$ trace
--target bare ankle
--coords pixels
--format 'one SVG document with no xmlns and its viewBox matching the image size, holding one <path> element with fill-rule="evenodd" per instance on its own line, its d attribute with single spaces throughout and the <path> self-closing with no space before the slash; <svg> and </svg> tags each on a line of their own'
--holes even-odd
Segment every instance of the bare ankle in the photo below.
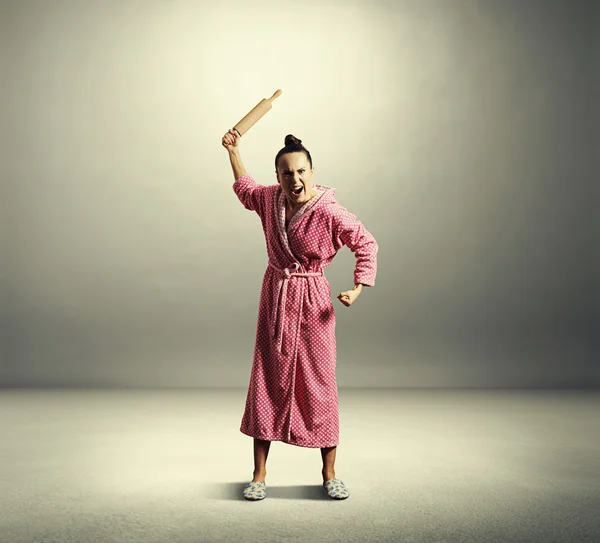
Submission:
<svg viewBox="0 0 600 543">
<path fill-rule="evenodd" d="M 266 478 L 266 474 L 267 474 L 266 470 L 254 470 L 253 475 L 253 482 L 258 482 L 256 481 L 264 482 Z"/>
</svg>

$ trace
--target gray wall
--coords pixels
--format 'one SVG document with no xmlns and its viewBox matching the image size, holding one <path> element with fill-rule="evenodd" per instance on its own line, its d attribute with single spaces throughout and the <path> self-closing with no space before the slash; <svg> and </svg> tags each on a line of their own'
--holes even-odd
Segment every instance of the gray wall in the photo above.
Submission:
<svg viewBox="0 0 600 543">
<path fill-rule="evenodd" d="M 591 50 L 592 59 L 590 63 L 591 67 L 593 97 L 590 105 L 591 117 L 593 121 L 593 134 L 590 139 L 591 143 L 592 161 L 593 169 L 590 183 L 592 195 L 591 199 L 592 233 L 590 267 L 594 276 L 593 286 L 592 309 L 593 346 L 595 355 L 594 362 L 596 366 L 600 365 L 600 213 L 597 208 L 600 201 L 600 80 L 600 30 L 600 2 L 593 2 L 593 12 L 589 20 L 594 30 L 592 40 L 593 44 Z"/>
<path fill-rule="evenodd" d="M 3 244 L 1 273 L 3 362 L 0 385 L 9 386 L 246 386 L 250 370 L 259 290 L 267 259 L 258 217 L 242 208 L 231 188 L 233 177 L 220 137 L 262 98 L 283 90 L 270 113 L 241 140 L 245 167 L 263 184 L 276 183 L 272 160 L 289 132 L 301 138 L 314 156 L 316 182 L 336 187 L 339 201 L 359 217 L 380 244 L 378 283 L 347 310 L 334 299 L 338 321 L 338 381 L 341 386 L 600 386 L 600 372 L 593 330 L 598 324 L 597 163 L 593 163 L 593 91 L 600 87 L 592 55 L 593 2 L 512 0 L 482 1 L 317 2 L 201 5 L 193 2 L 12 1 L 2 3 L 2 159 Z M 353 254 L 344 248 L 327 271 L 333 295 L 352 286 Z"/>
</svg>

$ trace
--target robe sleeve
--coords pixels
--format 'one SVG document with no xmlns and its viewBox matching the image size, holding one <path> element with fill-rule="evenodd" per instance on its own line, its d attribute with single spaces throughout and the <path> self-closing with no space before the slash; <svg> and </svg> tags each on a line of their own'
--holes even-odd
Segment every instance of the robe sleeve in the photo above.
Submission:
<svg viewBox="0 0 600 543">
<path fill-rule="evenodd" d="M 264 205 L 263 206 L 265 190 L 269 187 L 257 184 L 250 174 L 246 174 L 235 181 L 233 185 L 233 189 L 238 198 L 246 209 L 257 212 L 260 216 Z"/>
<path fill-rule="evenodd" d="M 333 239 L 336 250 L 345 245 L 355 254 L 356 262 L 354 273 L 354 284 L 362 284 L 365 286 L 374 286 L 377 269 L 377 259 L 378 245 L 374 237 L 354 215 L 340 205 L 334 216 L 333 229 Z"/>
</svg>

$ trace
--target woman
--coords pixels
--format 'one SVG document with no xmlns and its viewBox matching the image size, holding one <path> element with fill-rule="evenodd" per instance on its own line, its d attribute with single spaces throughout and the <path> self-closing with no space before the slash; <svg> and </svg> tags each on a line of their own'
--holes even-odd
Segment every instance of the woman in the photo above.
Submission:
<svg viewBox="0 0 600 543">
<path fill-rule="evenodd" d="M 239 149 L 239 135 L 232 128 L 222 137 L 222 144 L 228 151 L 235 180 L 233 190 L 245 208 L 256 212 L 260 217 L 265 236 L 269 261 L 262 283 L 252 370 L 245 408 L 240 428 L 241 432 L 254 438 L 254 473 L 243 494 L 246 499 L 257 500 L 266 497 L 266 463 L 271 441 L 279 441 L 298 446 L 321 449 L 323 486 L 334 500 L 350 496 L 343 482 L 336 478 L 334 466 L 339 437 L 338 398 L 335 372 L 336 362 L 335 315 L 330 295 L 330 286 L 323 272 L 340 248 L 346 245 L 355 253 L 354 288 L 338 295 L 340 302 L 349 308 L 356 300 L 364 287 L 375 285 L 377 244 L 374 238 L 355 217 L 334 199 L 335 189 L 311 182 L 314 172 L 311 155 L 298 139 L 291 135 L 286 136 L 284 146 L 275 157 L 276 184 L 265 186 L 257 184 L 244 168 Z"/>
</svg>

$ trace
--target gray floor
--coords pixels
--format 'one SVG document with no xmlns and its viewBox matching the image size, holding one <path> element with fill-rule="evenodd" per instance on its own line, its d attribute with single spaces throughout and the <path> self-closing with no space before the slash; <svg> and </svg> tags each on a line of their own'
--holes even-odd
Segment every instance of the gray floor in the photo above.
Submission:
<svg viewBox="0 0 600 543">
<path fill-rule="evenodd" d="M 341 437 L 335 471 L 350 489 L 350 499 L 338 502 L 328 498 L 321 487 L 319 451 L 273 442 L 267 466 L 267 498 L 260 502 L 245 502 L 240 494 L 252 471 L 252 440 L 238 431 L 245 398 L 245 390 L 104 391 L 100 390 L 5 390 L 0 392 L 0 539 L 1 543 L 134 542 L 306 541 L 351 542 L 558 542 L 579 543 L 600 541 L 600 391 L 340 390 Z"/>
</svg>

